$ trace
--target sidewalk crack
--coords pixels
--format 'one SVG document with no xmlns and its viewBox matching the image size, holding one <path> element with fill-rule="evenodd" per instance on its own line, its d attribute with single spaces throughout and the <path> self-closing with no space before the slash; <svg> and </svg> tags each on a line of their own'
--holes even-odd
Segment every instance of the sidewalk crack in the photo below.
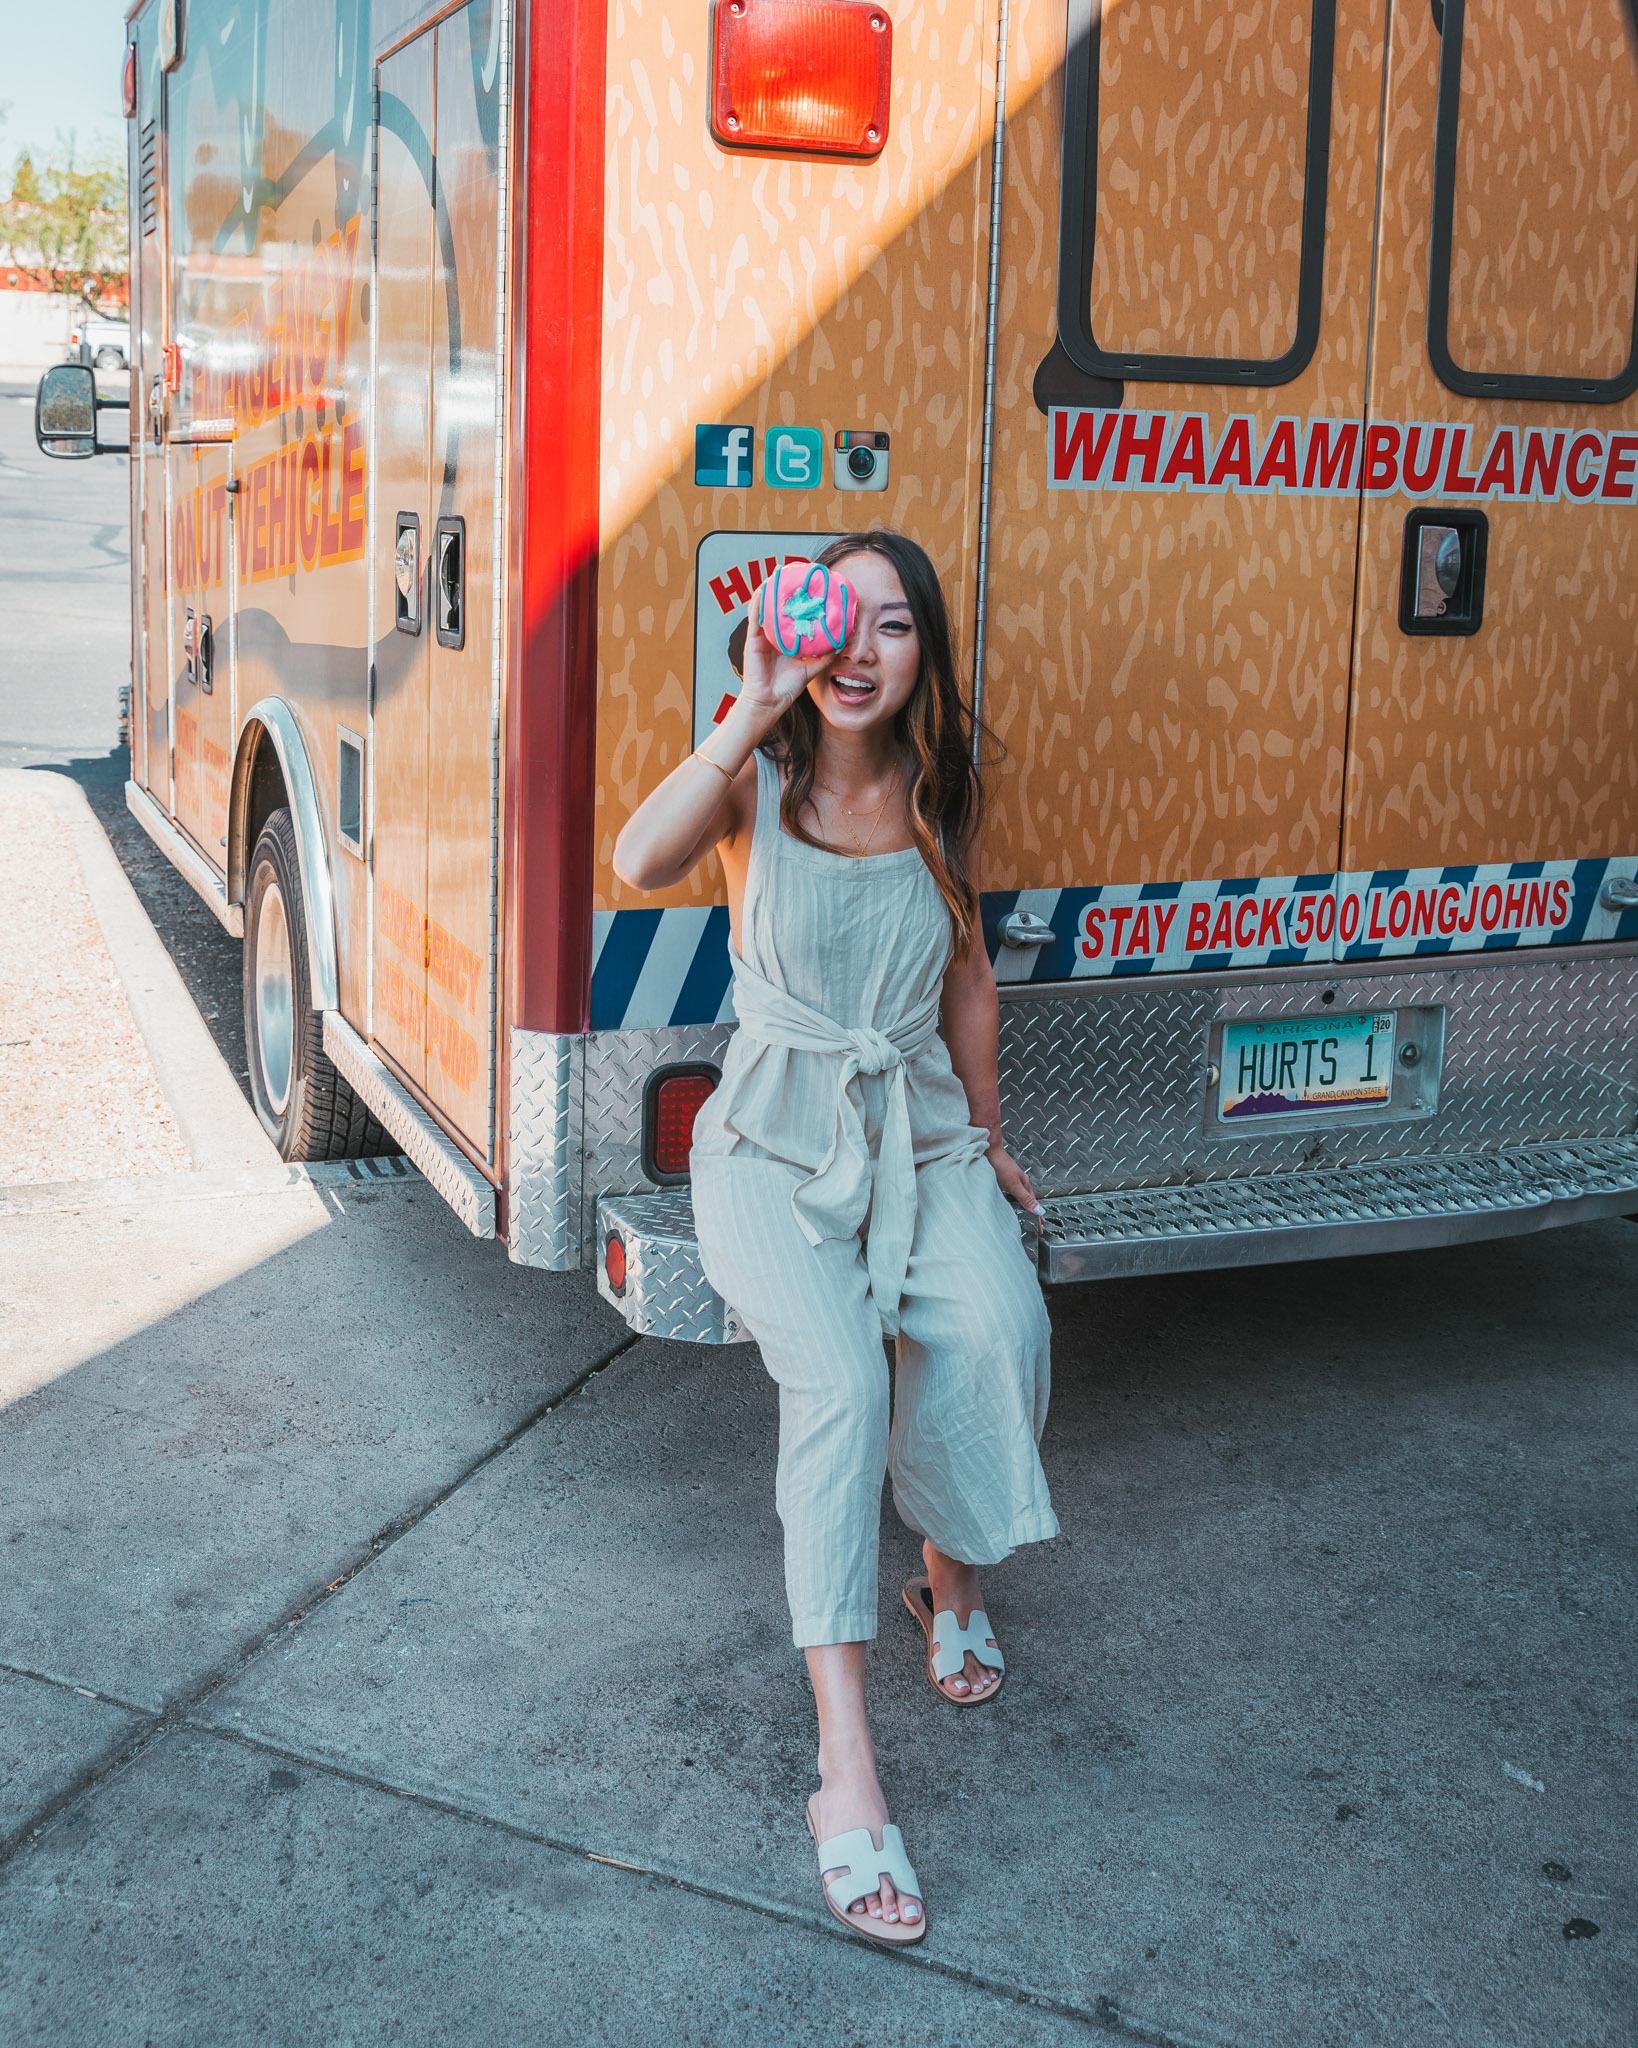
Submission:
<svg viewBox="0 0 1638 2048">
<path fill-rule="evenodd" d="M 671 1869 L 634 1863 L 592 1848 L 583 1843 L 492 1814 L 452 1798 L 398 1784 L 392 1780 L 212 1722 L 188 1722 L 188 1732 L 313 1771 L 332 1780 L 385 1796 L 579 1860 L 589 1861 L 648 1883 L 666 1885 L 706 1900 L 857 1947 L 860 1940 L 835 1926 L 830 1916 L 696 1879 Z M 885 1964 L 925 1970 L 997 1999 L 1076 2022 L 1147 2048 L 1235 2048 L 1225 2037 L 1181 2033 L 1134 2012 L 1104 1994 L 1088 2006 L 950 1962 L 917 1947 L 871 1950 Z"/>
</svg>

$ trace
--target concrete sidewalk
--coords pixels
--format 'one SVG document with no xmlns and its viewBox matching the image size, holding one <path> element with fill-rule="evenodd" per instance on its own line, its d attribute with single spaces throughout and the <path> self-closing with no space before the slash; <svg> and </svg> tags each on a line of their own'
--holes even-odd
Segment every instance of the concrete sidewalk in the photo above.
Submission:
<svg viewBox="0 0 1638 2048">
<path fill-rule="evenodd" d="M 0 1189 L 192 1172 L 207 1174 L 247 1170 L 286 1179 L 276 1153 L 231 1077 L 79 786 L 62 774 L 0 768 L 0 893 L 9 908 L 8 972 L 0 982 Z"/>
<path fill-rule="evenodd" d="M 1638 1232 L 1621 1221 L 1447 1253 L 1089 1288 L 1053 1298 L 1056 1386 L 1043 1452 L 1065 1534 L 987 1577 L 1011 1675 L 995 1707 L 963 1715 L 934 1702 L 896 1589 L 915 1547 L 885 1510 L 881 1628 L 870 1676 L 886 1783 L 929 1898 L 930 1938 L 908 1957 L 868 1953 L 824 1916 L 801 1811 L 812 1780 L 811 1701 L 787 1631 L 772 1493 L 777 1401 L 754 1353 L 636 1344 L 583 1277 L 527 1273 L 467 1235 L 415 1174 L 232 1161 L 234 1084 L 202 1115 L 181 1011 L 149 1025 L 152 1072 L 176 1077 L 191 1154 L 178 1172 L 7 1190 L 0 1215 L 0 2040 L 20 2042 L 470 2042 L 1039 2044 L 1105 2035 L 1188 2048 L 1631 2048 L 1638 1994 L 1635 1322 Z"/>
</svg>

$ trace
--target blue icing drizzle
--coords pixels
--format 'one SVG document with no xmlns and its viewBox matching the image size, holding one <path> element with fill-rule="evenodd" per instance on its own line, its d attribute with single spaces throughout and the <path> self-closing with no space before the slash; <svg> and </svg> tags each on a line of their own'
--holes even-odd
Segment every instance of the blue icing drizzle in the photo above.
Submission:
<svg viewBox="0 0 1638 2048">
<path fill-rule="evenodd" d="M 821 633 L 835 651 L 840 651 L 845 644 L 851 593 L 843 586 L 843 629 L 840 637 L 831 631 L 827 619 L 831 580 L 828 565 L 812 564 L 800 587 L 775 605 L 774 640 L 780 652 L 787 655 L 798 654 L 803 637 Z M 781 627 L 786 620 L 795 630 L 791 644 L 787 646 Z M 818 590 L 814 589 L 815 578 L 819 579 Z"/>
</svg>

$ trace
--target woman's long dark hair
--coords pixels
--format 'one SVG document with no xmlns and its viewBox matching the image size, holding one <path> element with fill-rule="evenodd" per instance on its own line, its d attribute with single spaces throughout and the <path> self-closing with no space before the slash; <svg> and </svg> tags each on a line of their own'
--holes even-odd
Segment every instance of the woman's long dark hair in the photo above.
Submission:
<svg viewBox="0 0 1638 2048">
<path fill-rule="evenodd" d="M 916 685 L 895 719 L 895 741 L 912 764 L 906 805 L 913 839 L 951 914 L 957 960 L 967 958 L 978 926 L 978 896 L 969 869 L 983 807 L 983 787 L 974 759 L 975 718 L 958 685 L 947 607 L 936 570 L 923 548 L 903 534 L 878 528 L 832 541 L 815 559 L 832 567 L 852 555 L 871 553 L 885 560 L 899 577 L 917 636 L 921 660 Z M 786 766 L 781 805 L 782 824 L 796 838 L 819 846 L 801 816 L 811 802 L 822 721 L 812 698 L 804 691 L 785 712 L 767 741 Z"/>
</svg>

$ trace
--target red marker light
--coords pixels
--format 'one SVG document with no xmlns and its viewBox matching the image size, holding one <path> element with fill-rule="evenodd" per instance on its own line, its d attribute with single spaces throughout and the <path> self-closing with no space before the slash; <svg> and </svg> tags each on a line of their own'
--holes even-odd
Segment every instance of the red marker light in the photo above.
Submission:
<svg viewBox="0 0 1638 2048">
<path fill-rule="evenodd" d="M 137 110 L 137 86 L 136 45 L 127 44 L 124 64 L 122 86 L 122 106 L 124 115 L 127 119 L 134 118 Z"/>
<path fill-rule="evenodd" d="M 887 140 L 893 27 L 884 7 L 874 0 L 714 0 L 712 15 L 713 65 L 712 133 L 724 148 L 870 158 L 879 154 Z"/>
<path fill-rule="evenodd" d="M 605 1272 L 612 1291 L 617 1294 L 623 1293 L 626 1281 L 626 1259 L 623 1241 L 618 1234 L 610 1234 L 605 1247 Z"/>
<path fill-rule="evenodd" d="M 714 1074 L 692 1071 L 664 1078 L 655 1089 L 652 1102 L 651 1165 L 658 1176 L 679 1177 L 688 1175 L 693 1129 L 697 1113 L 717 1085 Z"/>
</svg>

